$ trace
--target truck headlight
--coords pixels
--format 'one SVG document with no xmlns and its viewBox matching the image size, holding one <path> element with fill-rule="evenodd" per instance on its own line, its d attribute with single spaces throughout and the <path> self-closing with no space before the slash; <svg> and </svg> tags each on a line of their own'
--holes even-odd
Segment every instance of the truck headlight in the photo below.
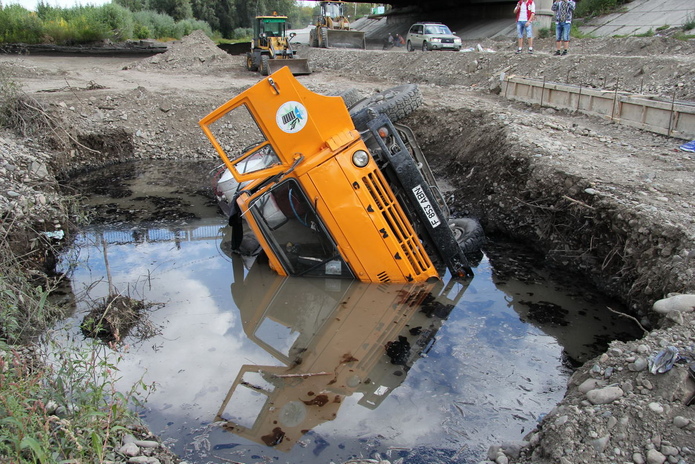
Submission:
<svg viewBox="0 0 695 464">
<path fill-rule="evenodd" d="M 368 164 L 369 160 L 369 156 L 367 152 L 363 150 L 358 150 L 353 153 L 352 158 L 353 163 L 358 167 L 364 167 Z"/>
</svg>

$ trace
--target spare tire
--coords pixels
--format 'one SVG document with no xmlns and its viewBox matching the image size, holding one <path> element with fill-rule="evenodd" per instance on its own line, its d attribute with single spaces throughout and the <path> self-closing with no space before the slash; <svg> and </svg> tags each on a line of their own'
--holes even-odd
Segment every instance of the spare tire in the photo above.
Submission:
<svg viewBox="0 0 695 464">
<path fill-rule="evenodd" d="M 371 118 L 370 111 L 388 116 L 391 122 L 396 122 L 404 118 L 417 109 L 422 103 L 422 96 L 418 87 L 416 84 L 407 84 L 391 88 L 383 92 L 378 93 L 355 104 L 350 110 L 350 114 L 356 127 L 359 129 L 365 128 L 367 123 Z"/>
</svg>

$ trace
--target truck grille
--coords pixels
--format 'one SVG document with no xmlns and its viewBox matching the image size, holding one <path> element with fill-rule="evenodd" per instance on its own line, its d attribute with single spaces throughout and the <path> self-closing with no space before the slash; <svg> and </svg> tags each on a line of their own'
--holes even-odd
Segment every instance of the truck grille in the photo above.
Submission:
<svg viewBox="0 0 695 464">
<path fill-rule="evenodd" d="M 377 209 L 382 215 L 388 227 L 388 235 L 396 240 L 400 248 L 397 258 L 407 259 L 416 275 L 419 275 L 432 267 L 432 263 L 420 243 L 403 211 L 399 208 L 395 198 L 378 171 L 373 171 L 361 179 L 370 194 Z"/>
</svg>

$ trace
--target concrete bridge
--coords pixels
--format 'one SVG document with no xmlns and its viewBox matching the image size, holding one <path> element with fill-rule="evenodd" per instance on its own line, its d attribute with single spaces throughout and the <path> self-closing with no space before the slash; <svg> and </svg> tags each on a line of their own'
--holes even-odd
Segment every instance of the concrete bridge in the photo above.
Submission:
<svg viewBox="0 0 695 464">
<path fill-rule="evenodd" d="M 388 35 L 388 32 L 403 34 L 413 22 L 423 20 L 440 21 L 448 25 L 464 39 L 475 39 L 502 36 L 514 37 L 515 33 L 513 10 L 517 0 L 392 0 L 388 3 L 393 7 L 387 15 L 386 21 L 379 24 L 379 36 Z M 591 19 L 580 28 L 585 33 L 598 37 L 620 35 L 633 35 L 645 33 L 663 26 L 677 27 L 695 19 L 695 2 L 691 0 L 634 0 L 624 5 L 619 13 Z M 553 20 L 552 4 L 554 0 L 535 0 L 537 19 L 535 25 L 536 30 L 550 27 Z M 369 25 L 365 23 L 364 27 L 369 38 L 371 29 L 377 29 L 376 25 Z"/>
</svg>

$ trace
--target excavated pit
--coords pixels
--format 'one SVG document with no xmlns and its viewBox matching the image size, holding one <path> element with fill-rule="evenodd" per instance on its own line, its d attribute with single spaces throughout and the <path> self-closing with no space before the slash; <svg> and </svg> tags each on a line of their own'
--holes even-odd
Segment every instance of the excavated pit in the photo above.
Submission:
<svg viewBox="0 0 695 464">
<path fill-rule="evenodd" d="M 688 289 L 687 259 L 678 254 L 678 250 L 689 250 L 692 245 L 687 230 L 669 221 L 656 222 L 654 215 L 641 214 L 614 197 L 597 194 L 596 185 L 592 180 L 549 164 L 552 154 L 540 148 L 520 145 L 510 126 L 501 125 L 498 116 L 494 113 L 465 109 L 428 108 L 413 115 L 405 122 L 415 128 L 421 146 L 437 174 L 452 186 L 453 207 L 481 219 L 487 234 L 504 236 L 532 247 L 558 268 L 574 270 L 603 292 L 620 300 L 637 315 L 646 316 L 653 301 L 670 292 Z M 455 134 L 461 143 L 451 143 L 451 134 Z"/>
</svg>

